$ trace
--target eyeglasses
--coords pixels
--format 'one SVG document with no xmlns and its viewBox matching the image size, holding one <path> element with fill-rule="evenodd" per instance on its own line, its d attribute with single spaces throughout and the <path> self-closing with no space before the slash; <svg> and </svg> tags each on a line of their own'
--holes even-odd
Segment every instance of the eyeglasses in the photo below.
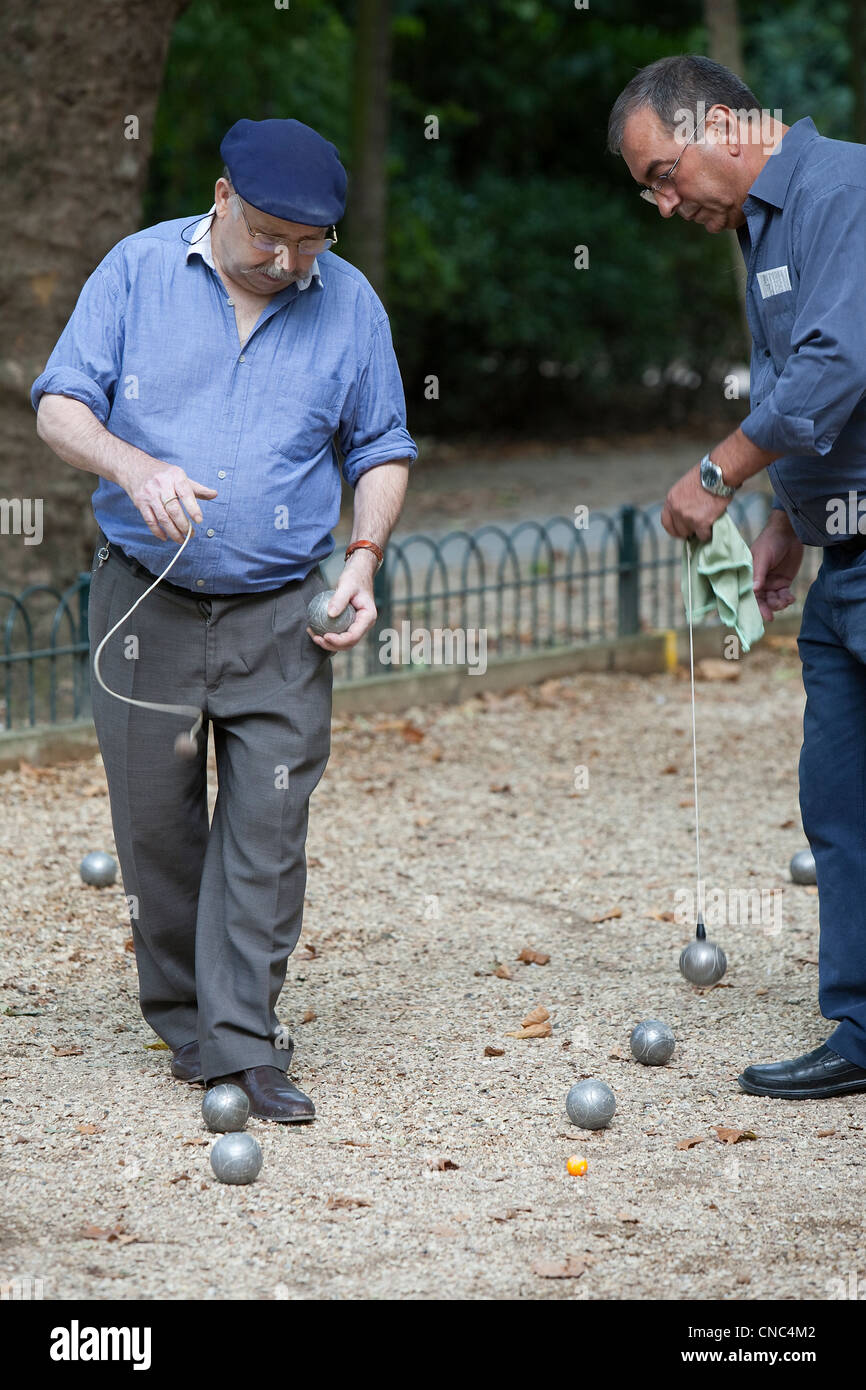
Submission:
<svg viewBox="0 0 866 1390">
<path fill-rule="evenodd" d="M 640 190 L 640 197 L 654 205 L 658 205 L 656 194 L 664 190 L 664 185 L 669 181 L 673 187 L 673 174 L 687 147 L 695 137 L 699 127 L 707 117 L 704 117 L 696 126 L 688 141 L 684 144 L 683 149 L 671 168 L 649 187 Z"/>
<path fill-rule="evenodd" d="M 323 254 L 338 241 L 336 226 L 331 226 L 329 235 L 323 238 L 305 238 L 297 242 L 292 242 L 283 237 L 277 238 L 253 231 L 248 222 L 240 196 L 235 194 L 248 232 L 255 248 L 265 251 L 273 251 L 280 247 L 294 247 L 301 256 Z"/>
</svg>

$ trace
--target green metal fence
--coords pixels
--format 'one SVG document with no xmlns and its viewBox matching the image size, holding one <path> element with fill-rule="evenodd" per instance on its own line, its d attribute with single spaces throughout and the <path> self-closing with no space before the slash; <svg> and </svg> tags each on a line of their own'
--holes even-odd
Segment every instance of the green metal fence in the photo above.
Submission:
<svg viewBox="0 0 866 1390">
<path fill-rule="evenodd" d="M 659 526 L 660 505 L 643 509 L 626 504 L 615 512 L 593 512 L 584 528 L 565 516 L 521 523 L 510 529 L 495 524 L 434 536 L 416 533 L 390 541 L 373 589 L 379 615 L 373 628 L 358 646 L 334 658 L 336 684 L 424 665 L 412 652 L 412 635 L 427 632 L 485 632 L 487 661 L 536 650 L 578 644 L 682 625 L 683 609 L 680 587 L 682 546 Z M 87 614 L 90 573 L 85 571 L 66 591 L 35 584 L 16 595 L 0 589 L 3 641 L 0 653 L 0 725 L 7 728 L 90 717 L 90 680 Z M 757 492 L 732 501 L 731 516 L 749 543 L 765 522 L 770 499 Z M 321 566 L 330 584 L 336 581 L 342 561 L 336 552 Z M 800 588 L 814 575 L 819 554 L 808 550 Z M 390 648 L 402 650 L 400 661 L 384 664 L 382 657 L 390 633 Z"/>
</svg>

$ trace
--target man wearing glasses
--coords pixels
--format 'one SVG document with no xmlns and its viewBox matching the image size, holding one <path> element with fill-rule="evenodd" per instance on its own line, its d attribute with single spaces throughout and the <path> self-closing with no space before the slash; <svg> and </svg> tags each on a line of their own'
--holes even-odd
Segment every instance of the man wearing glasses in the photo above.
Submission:
<svg viewBox="0 0 866 1390">
<path fill-rule="evenodd" d="M 676 215 L 713 233 L 735 228 L 747 267 L 746 307 L 752 335 L 750 412 L 739 426 L 670 489 L 661 519 L 671 536 L 708 538 L 737 487 L 766 467 L 776 495 L 769 521 L 752 548 L 755 592 L 764 619 L 793 603 L 791 585 L 801 564 L 804 543 L 823 547 L 823 562 L 805 603 L 799 641 L 807 700 L 800 765 L 800 802 L 803 824 L 815 856 L 820 906 L 819 1003 L 823 1016 L 838 1023 L 828 1042 L 791 1060 L 747 1067 L 738 1080 L 749 1093 L 800 1099 L 866 1091 L 866 520 L 859 499 L 866 485 L 866 146 L 822 138 L 808 116 L 789 126 L 759 110 L 756 97 L 736 74 L 703 56 L 664 58 L 637 73 L 618 98 L 609 118 L 608 148 L 622 155 L 644 198 L 666 219 Z"/>
<path fill-rule="evenodd" d="M 404 396 L 384 307 L 362 274 L 331 251 L 345 204 L 346 175 L 335 147 L 298 120 L 237 121 L 220 144 L 225 167 L 206 216 L 165 222 L 120 241 L 95 270 L 32 393 L 39 434 L 67 463 L 100 476 L 92 502 L 102 541 L 94 556 L 89 609 L 91 652 L 175 557 L 171 574 L 129 617 L 101 655 L 109 689 L 129 698 L 202 708 L 203 733 L 187 761 L 172 754 L 182 718 L 119 702 L 93 683 L 94 720 L 108 780 L 114 835 L 130 908 L 143 1015 L 172 1051 L 172 1074 L 185 1082 L 231 1080 L 247 1092 L 253 1116 L 284 1123 L 310 1120 L 314 1103 L 287 1078 L 293 1047 L 275 1012 L 289 957 L 300 936 L 305 890 L 308 805 L 329 757 L 333 653 L 354 646 L 375 621 L 372 580 L 401 508 L 416 447 L 406 429 Z M 330 612 L 354 604 L 356 617 L 343 635 L 315 636 L 307 625 L 306 605 L 325 585 L 320 563 L 332 550 L 341 497 L 340 472 L 354 490 L 354 527 Z M 212 825 L 208 824 L 206 765 L 208 726 L 212 726 L 219 785 Z"/>
</svg>

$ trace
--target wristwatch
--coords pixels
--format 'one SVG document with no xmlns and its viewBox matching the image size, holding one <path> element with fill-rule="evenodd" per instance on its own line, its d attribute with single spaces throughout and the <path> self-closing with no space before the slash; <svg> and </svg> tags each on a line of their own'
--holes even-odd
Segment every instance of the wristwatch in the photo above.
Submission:
<svg viewBox="0 0 866 1390">
<path fill-rule="evenodd" d="M 732 497 L 738 488 L 724 484 L 721 468 L 709 458 L 709 454 L 705 454 L 700 463 L 700 481 L 705 490 L 717 496 L 724 497 Z"/>
</svg>

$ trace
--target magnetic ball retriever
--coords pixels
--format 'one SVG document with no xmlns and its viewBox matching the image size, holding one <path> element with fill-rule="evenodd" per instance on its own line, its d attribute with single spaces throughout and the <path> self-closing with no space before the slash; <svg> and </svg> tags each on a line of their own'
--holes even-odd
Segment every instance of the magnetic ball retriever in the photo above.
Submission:
<svg viewBox="0 0 866 1390">
<path fill-rule="evenodd" d="M 262 1167 L 263 1157 L 261 1147 L 252 1135 L 244 1131 L 223 1134 L 215 1143 L 210 1154 L 211 1167 L 218 1180 L 226 1184 L 239 1185 L 251 1183 L 256 1179 Z"/>
<path fill-rule="evenodd" d="M 584 1129 L 596 1130 L 604 1127 L 608 1124 L 616 1109 L 616 1100 L 613 1092 L 607 1084 L 596 1078 L 589 1078 L 576 1083 L 570 1088 L 566 1100 L 566 1109 L 569 1119 L 575 1124 Z"/>
<path fill-rule="evenodd" d="M 703 920 L 699 916 L 697 926 L 695 939 L 682 951 L 679 960 L 679 970 L 686 980 L 697 986 L 710 986 L 718 982 L 723 976 L 727 968 L 727 961 L 724 951 L 715 943 L 707 940 Z"/>
<path fill-rule="evenodd" d="M 327 608 L 336 590 L 328 589 L 315 594 L 308 604 L 307 613 L 308 623 L 313 632 L 320 636 L 335 633 L 343 633 L 351 626 L 357 611 L 352 604 L 348 604 L 344 610 L 333 618 L 328 613 Z"/>
<path fill-rule="evenodd" d="M 103 887 L 112 885 L 115 881 L 117 872 L 117 863 L 110 855 L 102 851 L 94 851 L 85 855 L 80 865 L 80 874 L 83 881 L 92 886 Z"/>
<path fill-rule="evenodd" d="M 675 1037 L 670 1027 L 660 1020 L 651 1019 L 638 1022 L 630 1036 L 630 1049 L 635 1060 L 645 1065 L 663 1065 L 669 1061 L 675 1049 Z"/>
<path fill-rule="evenodd" d="M 249 1116 L 249 1100 L 246 1094 L 240 1087 L 224 1082 L 207 1090 L 202 1102 L 202 1116 L 205 1124 L 210 1131 L 223 1133 L 236 1132 L 243 1130 Z"/>
</svg>

